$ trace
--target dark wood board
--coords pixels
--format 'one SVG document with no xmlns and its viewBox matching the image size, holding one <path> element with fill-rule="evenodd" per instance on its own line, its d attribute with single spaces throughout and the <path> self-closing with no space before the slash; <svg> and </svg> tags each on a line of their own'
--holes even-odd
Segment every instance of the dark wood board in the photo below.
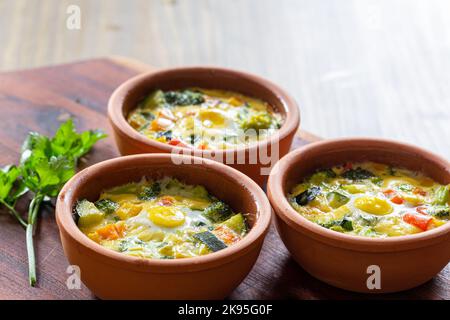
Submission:
<svg viewBox="0 0 450 320">
<path fill-rule="evenodd" d="M 73 115 L 78 129 L 100 128 L 110 131 L 105 115 L 108 97 L 120 83 L 142 71 L 152 70 L 148 66 L 121 58 L 106 58 L 86 61 L 57 66 L 0 74 L 0 165 L 17 163 L 21 144 L 30 130 L 52 135 L 62 121 Z M 84 286 L 79 290 L 68 290 L 66 284 L 68 263 L 62 249 L 52 207 L 48 206 L 42 210 L 36 235 L 36 247 L 38 278 L 37 288 L 29 287 L 27 279 L 27 266 L 25 240 L 25 234 L 22 228 L 2 209 L 0 216 L 0 299 L 92 299 L 96 297 Z M 312 277 L 293 261 L 272 226 L 256 265 L 248 276 L 234 292 L 230 295 L 229 299 L 279 299 L 284 298 L 307 299 L 450 299 L 450 264 L 431 281 L 415 289 L 396 294 L 376 295 L 367 295 L 352 293 L 329 286 Z M 107 159 L 119 156 L 111 136 L 97 144 L 82 166 L 86 166 Z M 314 135 L 299 131 L 293 148 L 318 140 Z M 17 205 L 21 212 L 26 211 L 26 202 Z"/>
</svg>

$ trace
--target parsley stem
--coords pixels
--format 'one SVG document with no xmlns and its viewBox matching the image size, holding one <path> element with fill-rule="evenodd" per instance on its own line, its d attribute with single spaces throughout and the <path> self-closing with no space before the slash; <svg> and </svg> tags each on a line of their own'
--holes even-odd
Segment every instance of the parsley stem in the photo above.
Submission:
<svg viewBox="0 0 450 320">
<path fill-rule="evenodd" d="M 27 223 L 20 215 L 15 209 L 13 206 L 9 205 L 6 201 L 0 200 L 0 203 L 6 207 L 14 217 L 18 220 L 21 225 L 25 228 L 27 227 Z"/>
<path fill-rule="evenodd" d="M 44 196 L 38 193 L 36 193 L 29 206 L 28 217 L 28 224 L 26 228 L 26 240 L 28 257 L 29 271 L 29 282 L 31 286 L 35 286 L 36 282 L 36 268 L 34 247 L 33 240 L 33 231 L 35 223 L 37 219 L 38 212 Z"/>
</svg>

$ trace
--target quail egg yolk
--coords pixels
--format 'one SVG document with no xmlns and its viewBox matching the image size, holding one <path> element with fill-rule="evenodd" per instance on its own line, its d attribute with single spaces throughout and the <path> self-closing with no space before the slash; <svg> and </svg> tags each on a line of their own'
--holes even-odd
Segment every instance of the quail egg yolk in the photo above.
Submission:
<svg viewBox="0 0 450 320">
<path fill-rule="evenodd" d="M 185 217 L 184 213 L 176 208 L 172 207 L 161 206 L 157 206 L 152 208 L 148 215 L 149 219 L 155 224 L 162 227 L 166 227 L 170 228 L 177 227 L 183 225 L 185 221 Z"/>
</svg>

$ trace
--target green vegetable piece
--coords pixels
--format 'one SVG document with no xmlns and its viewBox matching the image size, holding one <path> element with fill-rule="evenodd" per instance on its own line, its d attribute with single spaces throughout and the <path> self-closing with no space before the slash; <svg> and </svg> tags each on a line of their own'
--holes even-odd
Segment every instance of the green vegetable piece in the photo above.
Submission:
<svg viewBox="0 0 450 320">
<path fill-rule="evenodd" d="M 203 215 L 206 217 L 210 220 L 215 223 L 217 222 L 221 222 L 225 220 L 231 216 L 232 212 L 231 208 L 228 205 L 221 201 L 216 201 L 205 209 L 204 208 Z"/>
<path fill-rule="evenodd" d="M 450 185 L 446 185 L 448 186 L 441 186 L 436 190 L 435 197 L 433 204 L 438 205 L 445 205 L 449 201 Z"/>
<path fill-rule="evenodd" d="M 107 214 L 111 214 L 115 212 L 119 207 L 119 204 L 109 199 L 102 199 L 95 202 L 95 206 L 101 211 Z"/>
<path fill-rule="evenodd" d="M 271 127 L 272 123 L 272 117 L 269 113 L 265 112 L 258 112 L 241 122 L 241 127 L 243 130 L 247 130 L 252 129 L 257 131 L 258 130 L 267 129 Z"/>
<path fill-rule="evenodd" d="M 345 171 L 342 175 L 344 178 L 352 180 L 362 180 L 374 177 L 376 176 L 371 172 L 365 169 L 358 167 L 358 168 Z"/>
<path fill-rule="evenodd" d="M 142 191 L 139 195 L 138 198 L 141 200 L 151 200 L 155 198 L 159 195 L 161 191 L 161 187 L 159 183 L 158 182 L 154 182 L 156 183 L 153 183 L 149 186 L 144 187 Z"/>
<path fill-rule="evenodd" d="M 208 231 L 203 232 L 199 233 L 193 235 L 194 238 L 200 241 L 206 245 L 211 251 L 215 252 L 226 248 L 227 246 L 219 239 L 212 233 Z"/>
<path fill-rule="evenodd" d="M 346 196 L 338 192 L 334 191 L 333 192 L 329 192 L 327 195 L 327 200 L 329 205 L 334 209 L 341 207 L 343 205 L 344 205 L 349 202 L 350 199 Z"/>
<path fill-rule="evenodd" d="M 331 169 L 327 169 L 325 170 L 321 170 L 313 174 L 310 178 L 311 183 L 315 184 L 319 184 L 327 180 L 327 179 L 334 178 L 336 177 L 336 173 L 332 170 Z"/>
<path fill-rule="evenodd" d="M 353 223 L 351 219 L 347 217 L 342 218 L 344 219 L 332 221 L 327 223 L 322 223 L 318 225 L 321 225 L 323 227 L 337 231 L 353 231 Z"/>
<path fill-rule="evenodd" d="M 82 200 L 77 203 L 76 208 L 76 212 L 79 217 L 78 222 L 78 226 L 82 228 L 88 227 L 97 224 L 101 222 L 105 215 L 105 213 L 101 211 L 91 202 L 87 200 Z"/>
<path fill-rule="evenodd" d="M 200 185 L 196 185 L 192 190 L 192 195 L 195 197 L 206 199 L 208 199 L 209 195 L 209 194 L 205 187 L 204 187 Z"/>
<path fill-rule="evenodd" d="M 414 188 L 415 187 L 411 185 L 406 183 L 404 183 L 397 186 L 397 187 L 400 191 L 409 192 L 413 190 Z"/>
<path fill-rule="evenodd" d="M 165 102 L 173 106 L 177 106 L 196 105 L 203 103 L 205 100 L 202 94 L 202 93 L 189 90 L 186 90 L 182 91 L 168 91 L 164 93 Z"/>
<path fill-rule="evenodd" d="M 427 209 L 427 213 L 435 217 L 440 218 L 450 218 L 450 207 L 448 206 L 434 206 L 434 207 Z"/>
<path fill-rule="evenodd" d="M 247 226 L 246 221 L 244 217 L 241 213 L 234 215 L 222 223 L 222 224 L 226 226 L 235 232 L 240 235 L 244 234 L 247 230 Z"/>
<path fill-rule="evenodd" d="M 352 231 L 353 229 L 353 222 L 349 218 L 345 217 L 343 219 L 338 222 L 338 225 L 344 229 L 344 230 L 348 231 Z"/>
<path fill-rule="evenodd" d="M 161 106 L 165 104 L 165 99 L 163 91 L 159 90 L 156 90 L 145 98 L 140 105 L 141 110 L 142 109 L 153 109 L 159 106 Z"/>
<path fill-rule="evenodd" d="M 145 120 L 150 121 L 155 119 L 155 115 L 152 113 L 148 111 L 142 110 L 140 111 L 139 112 L 139 113 Z M 148 127 L 148 122 L 147 125 Z"/>
<path fill-rule="evenodd" d="M 313 200 L 320 194 L 321 190 L 319 187 L 313 187 L 311 188 L 306 190 L 295 197 L 295 200 L 298 205 L 304 206 L 306 205 Z"/>
</svg>

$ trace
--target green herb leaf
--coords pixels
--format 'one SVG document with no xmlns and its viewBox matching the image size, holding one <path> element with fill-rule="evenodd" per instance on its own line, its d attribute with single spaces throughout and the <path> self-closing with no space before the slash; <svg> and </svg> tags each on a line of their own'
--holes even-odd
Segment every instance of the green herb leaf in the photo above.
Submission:
<svg viewBox="0 0 450 320">
<path fill-rule="evenodd" d="M 52 155 L 59 156 L 63 155 L 64 156 L 71 157 L 77 159 L 87 153 L 97 141 L 107 136 L 102 132 L 98 130 L 92 130 L 86 131 L 80 134 L 76 133 L 72 119 L 70 119 L 61 125 L 50 142 L 52 153 Z"/>
</svg>

